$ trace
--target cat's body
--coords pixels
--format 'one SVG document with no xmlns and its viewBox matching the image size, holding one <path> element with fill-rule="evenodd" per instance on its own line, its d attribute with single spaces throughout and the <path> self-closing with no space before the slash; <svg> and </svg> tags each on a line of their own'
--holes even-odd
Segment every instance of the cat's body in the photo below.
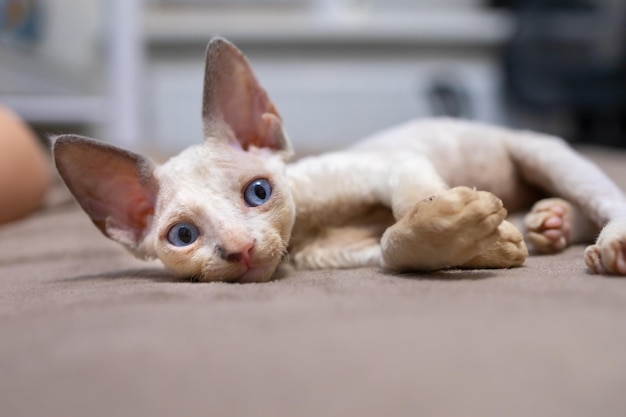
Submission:
<svg viewBox="0 0 626 417">
<path fill-rule="evenodd" d="M 622 192 L 599 169 L 572 150 L 561 139 L 531 132 L 514 131 L 471 122 L 448 119 L 426 119 L 413 121 L 377 134 L 346 150 L 303 160 L 288 166 L 287 175 L 291 182 L 298 213 L 293 238 L 298 249 L 293 255 L 294 262 L 303 267 L 344 267 L 362 264 L 390 266 L 394 269 L 437 269 L 445 265 L 494 267 L 518 265 L 525 257 L 525 250 L 512 228 L 506 232 L 509 240 L 503 238 L 494 246 L 504 250 L 493 258 L 474 263 L 471 255 L 485 253 L 474 231 L 466 227 L 455 232 L 454 239 L 460 241 L 465 233 L 472 242 L 454 258 L 454 243 L 439 229 L 451 227 L 437 209 L 432 216 L 418 220 L 425 223 L 442 224 L 428 239 L 428 244 L 439 249 L 416 265 L 413 253 L 395 265 L 386 264 L 379 241 L 384 231 L 402 218 L 418 204 L 429 205 L 442 196 L 456 193 L 467 194 L 466 198 L 475 198 L 481 193 L 457 187 L 464 186 L 493 193 L 503 201 L 505 207 L 512 213 L 527 212 L 535 205 L 523 220 L 526 238 L 537 252 L 546 253 L 558 252 L 571 243 L 592 242 L 600 228 L 611 220 L 622 229 L 626 224 L 620 220 L 626 213 L 626 200 Z M 619 272 L 616 258 L 613 268 L 595 265 L 597 252 L 590 249 L 587 255 L 588 266 L 597 272 Z M 371 236 L 370 245 L 357 244 L 358 237 L 344 243 L 337 227 L 347 225 L 349 232 L 366 239 Z M 320 189 L 332 188 L 327 192 L 310 193 L 313 184 L 324 184 Z M 323 245 L 316 241 L 330 232 L 339 244 L 333 245 L 333 239 L 323 239 Z M 474 215 L 476 210 L 487 209 L 485 205 L 470 211 L 464 204 L 465 216 Z M 347 190 L 359 190 L 353 199 L 346 198 Z M 349 245 L 360 246 L 359 250 L 350 249 Z M 423 251 L 423 247 L 415 247 L 414 252 Z M 442 252 L 445 259 L 437 259 Z M 422 201 L 433 195 L 433 200 Z"/>
<path fill-rule="evenodd" d="M 269 280 L 286 253 L 297 266 L 305 268 L 337 268 L 376 266 L 392 270 L 432 270 L 449 267 L 487 268 L 520 266 L 528 253 L 520 231 L 505 219 L 506 211 L 528 210 L 539 199 L 525 219 L 526 238 L 538 252 L 558 252 L 571 243 L 591 241 L 601 228 L 599 239 L 584 254 L 591 272 L 626 274 L 626 197 L 603 173 L 556 138 L 449 119 L 417 120 L 378 134 L 346 150 L 308 158 L 286 165 L 291 149 L 274 106 L 255 79 L 243 55 L 230 43 L 218 38 L 209 44 L 203 104 L 205 143 L 189 148 L 159 167 L 144 157 L 84 138 L 65 136 L 54 141 L 56 165 L 70 190 L 101 231 L 140 257 L 157 257 L 174 273 L 199 279 L 248 282 Z"/>
</svg>

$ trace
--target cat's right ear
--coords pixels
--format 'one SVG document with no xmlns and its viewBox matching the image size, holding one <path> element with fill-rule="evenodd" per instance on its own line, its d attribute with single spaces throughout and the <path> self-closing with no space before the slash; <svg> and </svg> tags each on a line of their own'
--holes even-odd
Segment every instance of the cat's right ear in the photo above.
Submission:
<svg viewBox="0 0 626 417">
<path fill-rule="evenodd" d="M 268 149 L 287 159 L 292 155 L 292 149 L 283 127 L 280 116 L 268 95 L 256 78 L 245 56 L 236 46 L 224 39 L 218 37 L 211 40 L 207 48 L 202 113 L 205 137 L 212 138 L 227 139 L 233 144 L 247 150 L 251 147 Z"/>
<path fill-rule="evenodd" d="M 57 169 L 71 193 L 101 232 L 108 237 L 117 241 L 136 253 L 144 237 L 151 217 L 154 213 L 158 189 L 158 184 L 153 174 L 155 164 L 149 159 L 137 154 L 88 138 L 72 135 L 64 135 L 51 139 L 53 155 Z"/>
</svg>

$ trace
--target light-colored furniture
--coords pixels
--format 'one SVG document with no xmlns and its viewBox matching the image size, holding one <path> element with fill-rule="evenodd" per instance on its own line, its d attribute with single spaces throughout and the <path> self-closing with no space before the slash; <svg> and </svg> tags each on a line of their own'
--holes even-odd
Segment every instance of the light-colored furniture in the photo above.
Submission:
<svg viewBox="0 0 626 417">
<path fill-rule="evenodd" d="M 67 64 L 63 65 L 60 61 L 32 51 L 20 51 L 6 46 L 0 49 L 0 102 L 12 109 L 29 122 L 33 124 L 57 125 L 82 124 L 101 127 L 103 139 L 125 146 L 137 146 L 143 136 L 141 128 L 141 89 L 140 76 L 143 59 L 143 47 L 141 22 L 142 0 L 109 0 L 101 4 L 105 22 L 106 33 L 103 37 L 104 66 L 97 71 L 80 71 Z M 75 36 L 84 36 L 80 32 Z"/>
<path fill-rule="evenodd" d="M 333 2 L 318 0 L 300 1 L 298 7 L 217 7 L 199 6 L 177 7 L 139 0 L 115 0 L 99 3 L 104 13 L 103 64 L 101 71 L 82 84 L 83 74 L 62 74 L 58 78 L 50 66 L 41 68 L 31 79 L 44 84 L 24 94 L 6 94 L 0 83 L 0 99 L 35 123 L 85 123 L 104 127 L 100 138 L 131 148 L 156 148 L 161 152 L 174 151 L 201 140 L 200 106 L 203 74 L 204 49 L 211 36 L 221 35 L 236 43 L 248 56 L 258 76 L 279 108 L 296 149 L 304 153 L 315 152 L 346 145 L 375 130 L 415 117 L 432 115 L 431 90 L 437 84 L 453 85 L 467 96 L 469 104 L 468 117 L 491 122 L 503 122 L 499 94 L 498 49 L 510 33 L 511 27 L 508 15 L 479 7 L 474 1 L 458 0 L 453 8 L 449 3 L 428 2 L 406 9 L 408 2 L 364 2 L 357 8 L 331 6 Z M 83 88 L 81 84 L 96 85 L 95 89 Z M 21 84 L 32 86 L 37 84 L 29 81 Z"/>
<path fill-rule="evenodd" d="M 149 135 L 161 148 L 175 150 L 201 140 L 200 108 L 204 51 L 207 42 L 213 35 L 221 35 L 236 43 L 247 55 L 258 77 L 279 109 L 295 147 L 301 153 L 317 152 L 346 145 L 374 131 L 415 117 L 433 115 L 429 99 L 431 87 L 436 83 L 453 84 L 466 94 L 470 103 L 469 117 L 492 122 L 502 122 L 499 90 L 498 49 L 509 35 L 511 27 L 508 15 L 476 7 L 452 8 L 409 9 L 402 13 L 381 8 L 368 10 L 359 9 L 323 14 L 314 9 L 241 9 L 176 8 L 152 5 L 143 16 L 148 62 L 146 76 L 149 87 L 146 111 L 150 113 Z"/>
</svg>

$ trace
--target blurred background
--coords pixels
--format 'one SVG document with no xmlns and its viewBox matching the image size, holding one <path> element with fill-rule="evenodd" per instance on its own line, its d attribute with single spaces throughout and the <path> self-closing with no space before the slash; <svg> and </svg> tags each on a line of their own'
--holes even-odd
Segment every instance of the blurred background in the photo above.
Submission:
<svg viewBox="0 0 626 417">
<path fill-rule="evenodd" d="M 13 109 L 41 133 L 79 132 L 136 150 L 166 155 L 202 140 L 200 113 L 204 51 L 210 37 L 221 35 L 236 43 L 250 59 L 256 73 L 280 111 L 294 145 L 301 154 L 324 151 L 346 145 L 374 131 L 416 117 L 447 115 L 558 134 L 571 141 L 626 147 L 626 0 L 150 0 L 0 0 L 0 103 Z"/>
</svg>

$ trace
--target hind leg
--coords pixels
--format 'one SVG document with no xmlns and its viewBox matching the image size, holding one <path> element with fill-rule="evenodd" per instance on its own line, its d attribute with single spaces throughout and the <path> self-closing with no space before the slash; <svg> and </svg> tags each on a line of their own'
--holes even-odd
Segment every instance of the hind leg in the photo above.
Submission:
<svg viewBox="0 0 626 417">
<path fill-rule="evenodd" d="M 626 219 L 622 219 L 613 221 L 606 225 L 600 234 L 596 243 L 586 248 L 585 253 L 585 263 L 592 273 L 626 275 Z"/>
<path fill-rule="evenodd" d="M 592 241 L 598 230 L 578 208 L 567 201 L 560 198 L 546 198 L 535 203 L 530 212 L 524 218 L 525 237 L 534 252 L 547 254 L 561 251 L 571 244 Z"/>
<path fill-rule="evenodd" d="M 552 195 L 561 196 L 581 209 L 592 222 L 602 230 L 595 245 L 590 246 L 585 252 L 585 261 L 592 273 L 606 273 L 626 275 L 626 195 L 613 181 L 594 164 L 575 152 L 561 140 L 542 135 L 530 133 L 510 133 L 504 135 L 511 155 L 517 166 L 522 177 L 530 183 L 540 187 Z M 575 236 L 571 234 L 570 241 L 574 240 Z M 571 231 L 575 233 L 574 222 Z"/>
</svg>

